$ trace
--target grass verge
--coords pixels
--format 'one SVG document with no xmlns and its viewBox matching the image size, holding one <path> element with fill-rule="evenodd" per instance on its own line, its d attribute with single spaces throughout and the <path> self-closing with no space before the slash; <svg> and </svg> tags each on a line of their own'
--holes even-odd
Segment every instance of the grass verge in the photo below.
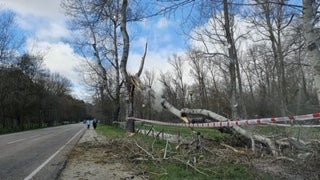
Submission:
<svg viewBox="0 0 320 180">
<path fill-rule="evenodd" d="M 194 180 L 219 179 L 257 179 L 257 173 L 252 170 L 245 165 L 241 164 L 239 160 L 236 159 L 238 154 L 228 154 L 233 152 L 213 146 L 209 148 L 211 152 L 200 149 L 196 149 L 192 147 L 177 148 L 177 144 L 168 143 L 164 140 L 139 134 L 129 137 L 127 132 L 122 129 L 109 126 L 100 125 L 97 130 L 109 138 L 113 138 L 122 139 L 126 149 L 123 152 L 118 144 L 117 154 L 118 153 L 118 157 L 126 158 L 126 162 L 133 168 L 142 173 L 147 175 L 149 179 L 190 179 Z M 204 133 L 208 134 L 208 136 L 221 137 L 220 132 L 205 130 Z M 179 129 L 178 131 L 185 133 L 190 133 L 190 129 L 187 128 L 183 129 Z M 172 127 L 160 127 L 173 132 L 177 132 L 176 128 L 170 129 Z M 227 136 L 222 138 L 228 138 Z M 124 157 L 123 154 L 127 154 Z M 123 162 L 123 160 L 118 159 Z"/>
<path fill-rule="evenodd" d="M 109 138 L 116 138 L 125 137 L 127 132 L 125 130 L 111 126 L 108 126 L 100 124 L 97 127 L 97 131 L 102 134 Z"/>
</svg>

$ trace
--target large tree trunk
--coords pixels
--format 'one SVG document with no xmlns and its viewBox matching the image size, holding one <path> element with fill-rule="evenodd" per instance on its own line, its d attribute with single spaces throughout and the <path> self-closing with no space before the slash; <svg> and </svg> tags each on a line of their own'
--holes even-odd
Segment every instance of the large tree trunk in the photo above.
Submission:
<svg viewBox="0 0 320 180">
<path fill-rule="evenodd" d="M 228 47 L 229 64 L 230 82 L 230 107 L 231 109 L 232 119 L 238 119 L 239 117 L 237 109 L 238 109 L 238 105 L 236 95 L 237 95 L 236 70 L 237 54 L 234 39 L 233 41 L 233 36 L 231 28 L 230 20 L 229 15 L 229 9 L 228 0 L 223 0 L 224 6 L 224 20 L 225 25 L 224 25 Z"/>
<path fill-rule="evenodd" d="M 134 88 L 131 82 L 126 68 L 129 55 L 129 50 L 130 46 L 129 37 L 126 26 L 127 24 L 127 14 L 128 0 L 123 0 L 121 10 L 121 20 L 120 29 L 122 34 L 123 42 L 123 49 L 121 61 L 120 66 L 121 73 L 123 78 L 124 79 L 128 97 L 127 106 L 127 116 L 133 116 L 133 100 Z M 132 120 L 128 120 L 127 125 L 127 127 L 128 131 L 133 132 L 131 133 L 135 132 L 134 121 Z"/>
<path fill-rule="evenodd" d="M 114 100 L 116 104 L 115 103 L 115 108 L 113 120 L 115 121 L 119 121 L 120 114 L 121 108 L 121 102 L 120 96 L 122 84 L 121 82 L 120 75 L 119 60 L 118 45 L 117 30 L 118 29 L 114 28 L 113 31 L 114 40 L 113 41 L 113 45 L 115 49 L 115 55 L 114 55 L 116 60 L 114 65 L 116 70 L 116 86 L 117 84 L 116 91 L 115 100 Z M 114 23 L 114 27 L 115 27 L 117 22 L 115 20 Z"/>
<path fill-rule="evenodd" d="M 319 28 L 315 28 L 316 20 L 316 15 L 317 9 L 314 10 L 313 5 L 313 3 L 317 3 L 313 0 L 303 0 L 303 23 L 304 33 L 306 41 L 307 49 L 308 56 L 309 56 L 313 63 L 314 75 L 314 79 L 319 104 L 320 102 L 320 62 L 319 37 Z"/>
<path fill-rule="evenodd" d="M 134 75 L 129 75 L 127 71 L 127 62 L 129 57 L 129 53 L 130 43 L 126 25 L 127 23 L 127 16 L 128 0 L 123 0 L 121 10 L 121 19 L 120 28 L 123 40 L 123 44 L 122 55 L 120 66 L 120 70 L 125 83 L 126 88 L 128 97 L 127 106 L 128 106 L 127 113 L 127 117 L 133 117 L 134 113 L 133 105 L 134 103 L 134 92 L 136 87 L 139 89 L 141 85 L 139 78 L 142 73 L 143 68 L 145 60 L 147 49 L 147 42 L 145 46 L 145 50 L 138 72 Z M 127 124 L 127 128 L 129 132 L 134 133 L 135 131 L 135 127 L 134 120 L 128 120 Z"/>
</svg>

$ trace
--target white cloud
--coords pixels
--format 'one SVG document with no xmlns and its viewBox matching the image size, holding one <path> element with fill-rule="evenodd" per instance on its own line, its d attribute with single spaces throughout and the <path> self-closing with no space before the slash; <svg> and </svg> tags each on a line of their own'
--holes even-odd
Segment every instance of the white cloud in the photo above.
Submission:
<svg viewBox="0 0 320 180">
<path fill-rule="evenodd" d="M 78 98 L 76 99 L 81 99 L 87 102 L 91 102 L 92 104 L 92 94 L 90 94 L 90 92 L 86 90 L 84 86 L 81 84 L 75 84 L 77 85 L 73 85 L 73 89 L 71 93 L 73 97 Z"/>
<path fill-rule="evenodd" d="M 60 38 L 66 38 L 70 36 L 68 30 L 66 26 L 66 18 L 62 12 L 63 12 L 60 6 L 60 0 L 30 0 L 26 1 L 22 0 L 9 0 L 11 1 L 4 0 L 0 0 L 0 5 L 2 5 L 4 9 L 11 9 L 18 15 L 16 16 L 18 25 L 23 29 L 27 31 L 29 35 L 35 36 L 38 40 L 43 41 L 54 41 L 56 42 L 60 40 Z"/>
<path fill-rule="evenodd" d="M 57 16 L 61 17 L 63 16 L 62 11 L 60 7 L 60 0 L 0 0 L 0 4 L 4 5 L 5 9 L 6 8 L 14 9 L 17 13 L 24 15 L 27 15 L 44 16 L 52 18 L 57 18 Z"/>
<path fill-rule="evenodd" d="M 70 37 L 70 32 L 66 27 L 66 25 L 62 22 L 51 22 L 48 27 L 43 27 L 37 31 L 39 32 L 36 33 L 36 37 L 41 40 L 42 39 L 51 40 L 55 40 L 57 39 Z"/>
<path fill-rule="evenodd" d="M 57 72 L 66 76 L 72 81 L 79 81 L 79 77 L 75 71 L 74 73 L 74 68 L 79 65 L 80 59 L 74 54 L 73 49 L 69 46 L 71 45 L 60 43 L 56 43 L 58 44 L 50 44 L 50 50 L 46 56 L 45 57 L 45 62 L 46 66 L 50 68 L 51 71 Z"/>
<path fill-rule="evenodd" d="M 145 64 L 144 68 L 150 69 L 154 69 L 156 71 L 161 71 L 159 70 L 165 71 L 168 69 L 168 65 L 167 60 L 168 59 L 170 55 L 163 52 L 148 52 L 146 57 Z M 128 64 L 128 71 L 131 73 L 136 73 L 138 70 L 141 62 L 142 54 L 130 54 Z"/>
<path fill-rule="evenodd" d="M 32 53 L 32 52 L 37 53 L 44 54 L 44 63 L 45 67 L 49 69 L 53 73 L 58 73 L 63 76 L 67 78 L 72 82 L 73 86 L 72 88 L 73 92 L 72 94 L 79 98 L 83 99 L 83 98 L 87 99 L 88 93 L 85 92 L 85 85 L 81 82 L 84 82 L 80 73 L 82 72 L 77 72 L 76 69 L 83 64 L 84 61 L 83 58 L 75 53 L 70 45 L 62 42 L 55 43 L 51 43 L 43 41 L 37 41 L 30 39 L 27 42 L 27 47 L 29 47 L 28 51 Z"/>
</svg>

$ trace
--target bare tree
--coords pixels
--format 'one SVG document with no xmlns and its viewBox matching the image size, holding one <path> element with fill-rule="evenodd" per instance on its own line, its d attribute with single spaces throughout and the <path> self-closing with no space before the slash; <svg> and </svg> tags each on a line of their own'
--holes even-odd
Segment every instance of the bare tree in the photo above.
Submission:
<svg viewBox="0 0 320 180">
<path fill-rule="evenodd" d="M 249 48 L 246 53 L 246 61 L 243 61 L 242 68 L 249 88 L 247 101 L 248 105 L 248 112 L 250 108 L 250 114 L 257 114 L 261 116 L 265 116 L 271 112 L 275 112 L 279 109 L 276 104 L 271 104 L 273 101 L 274 95 L 272 95 L 274 91 L 272 90 L 273 80 L 273 76 L 272 74 L 274 69 L 274 65 L 272 55 L 269 53 L 265 53 L 268 49 L 265 44 L 258 45 L 254 44 L 253 47 Z"/>
<path fill-rule="evenodd" d="M 18 68 L 22 70 L 22 72 L 30 77 L 30 79 L 34 81 L 39 75 L 40 74 L 44 71 L 42 63 L 43 63 L 43 57 L 39 55 L 38 55 L 25 54 L 18 58 L 17 64 Z"/>
<path fill-rule="evenodd" d="M 50 78 L 47 84 L 46 83 L 47 89 L 55 95 L 60 96 L 70 93 L 71 89 L 71 81 L 57 73 L 52 73 L 54 74 L 50 75 Z"/>
<path fill-rule="evenodd" d="M 135 77 L 139 77 L 141 75 L 146 54 L 143 55 L 141 67 L 135 75 L 128 74 L 126 67 L 129 56 L 130 44 L 130 39 L 127 30 L 127 22 L 141 19 L 141 11 L 138 7 L 139 3 L 132 1 L 130 3 L 126 0 L 121 1 L 119 0 L 109 1 L 97 0 L 93 1 L 83 0 L 64 0 L 62 5 L 67 10 L 67 14 L 73 18 L 75 27 L 80 27 L 85 38 L 85 43 L 80 43 L 81 47 L 86 46 L 90 48 L 89 51 L 85 51 L 85 56 L 89 52 L 96 59 L 96 64 L 93 65 L 89 63 L 90 68 L 97 74 L 99 78 L 97 88 L 103 101 L 105 92 L 115 102 L 116 106 L 114 113 L 114 120 L 119 121 L 120 105 L 120 99 L 121 87 L 124 81 L 125 88 L 128 93 L 129 102 L 129 115 L 133 116 L 133 101 L 134 89 L 137 84 L 133 83 Z M 110 90 L 110 79 L 115 80 L 114 91 Z M 134 132 L 134 126 L 132 122 L 128 123 L 130 131 Z M 114 73 L 109 74 L 108 67 L 110 66 L 114 68 Z M 89 36 L 84 35 L 89 34 Z"/>
<path fill-rule="evenodd" d="M 220 56 L 224 59 L 228 74 L 227 79 L 229 86 L 228 91 L 230 104 L 230 108 L 232 113 L 232 117 L 236 120 L 239 116 L 239 112 L 242 117 L 246 117 L 246 110 L 245 105 L 243 99 L 242 80 L 239 63 L 237 44 L 244 36 L 244 34 L 236 34 L 237 29 L 236 24 L 236 9 L 230 1 L 225 0 L 221 1 L 217 1 L 211 2 L 206 1 L 201 4 L 200 18 L 204 16 L 204 12 L 206 12 L 208 21 L 206 25 L 201 29 L 192 32 L 191 37 L 194 41 L 199 42 L 197 49 L 202 51 L 204 55 L 211 57 Z M 223 12 L 219 11 L 219 9 L 223 9 Z"/>
<path fill-rule="evenodd" d="M 191 50 L 188 54 L 189 63 L 191 67 L 191 75 L 193 75 L 196 80 L 196 85 L 194 91 L 195 91 L 194 94 L 198 93 L 200 98 L 199 99 L 201 103 L 199 105 L 200 108 L 203 108 L 208 109 L 208 102 L 207 83 L 208 71 L 209 73 L 207 66 L 210 63 L 207 63 L 208 59 L 206 57 L 205 58 L 201 52 L 198 52 L 194 50 Z"/>
<path fill-rule="evenodd" d="M 294 16 L 287 6 L 285 6 L 284 1 L 277 1 L 280 3 L 269 2 L 256 0 L 258 5 L 254 7 L 258 12 L 254 14 L 253 19 L 254 26 L 261 35 L 261 39 L 266 43 L 266 39 L 270 47 L 273 56 L 275 68 L 275 76 L 274 83 L 278 86 L 274 89 L 276 93 L 277 91 L 281 111 L 281 115 L 285 115 L 287 113 L 288 95 L 287 89 L 288 85 L 288 81 L 286 80 L 285 61 L 286 56 L 288 55 L 291 49 L 292 43 L 295 41 L 290 41 L 289 36 L 285 36 L 291 34 L 288 30 L 292 21 Z"/>
<path fill-rule="evenodd" d="M 153 112 L 155 108 L 154 105 L 155 98 L 156 97 L 152 96 L 151 92 L 148 91 L 147 94 L 145 94 L 147 101 L 144 107 L 147 108 L 147 117 L 148 119 L 152 119 L 152 110 Z M 147 70 L 146 70 L 143 77 L 143 83 L 147 86 L 151 88 L 153 88 L 155 82 L 155 78 L 156 76 L 155 71 Z"/>
<path fill-rule="evenodd" d="M 185 82 L 184 72 L 185 68 L 185 63 L 183 57 L 174 54 L 172 58 L 169 58 L 168 62 L 173 68 L 173 77 L 171 78 L 174 88 L 176 92 L 176 99 L 178 103 L 178 107 L 184 107 L 186 104 L 185 99 L 186 101 L 187 89 Z"/>
<path fill-rule="evenodd" d="M 147 43 L 146 43 L 144 55 L 143 55 L 139 70 L 138 71 L 135 75 L 130 75 L 127 70 L 127 63 L 129 58 L 130 40 L 129 35 L 127 29 L 128 13 L 127 15 L 128 7 L 128 0 L 123 0 L 122 3 L 120 10 L 120 28 L 122 36 L 123 44 L 122 50 L 122 54 L 120 66 L 121 73 L 124 80 L 128 97 L 128 116 L 131 117 L 134 115 L 133 105 L 134 99 L 134 92 L 136 87 L 141 88 L 141 83 L 139 79 L 142 73 L 143 68 L 147 50 Z M 135 130 L 134 120 L 128 120 L 127 127 L 129 131 L 133 133 Z"/>
<path fill-rule="evenodd" d="M 17 27 L 15 23 L 16 23 L 15 14 L 12 12 L 2 10 L 0 6 L 0 16 L 1 14 L 0 25 L 1 29 L 0 30 L 0 67 L 4 64 L 13 63 L 15 57 L 17 56 L 16 51 L 17 50 L 21 47 L 24 42 L 23 34 L 22 36 L 17 36 L 17 34 L 22 34 L 16 32 L 18 28 Z"/>
<path fill-rule="evenodd" d="M 217 56 L 218 57 L 212 57 L 207 59 L 205 64 L 208 72 L 207 71 L 208 76 L 206 77 L 207 81 L 208 101 L 209 108 L 207 109 L 210 109 L 219 114 L 223 114 L 227 116 L 228 117 L 230 113 L 229 111 L 230 107 L 228 103 L 229 102 L 229 98 L 227 94 L 226 95 L 227 89 L 227 84 L 225 80 L 227 80 L 227 72 L 225 72 L 225 68 L 221 67 L 223 63 L 216 63 L 219 62 L 223 62 L 223 58 L 222 60 L 221 57 Z"/>
<path fill-rule="evenodd" d="M 120 33 L 119 29 L 120 25 L 120 1 L 105 1 L 97 0 L 93 1 L 81 0 L 64 0 L 62 6 L 66 9 L 66 13 L 72 18 L 73 28 L 81 32 L 84 35 L 74 44 L 78 44 L 84 56 L 95 59 L 95 63 L 88 61 L 87 66 L 94 75 L 88 77 L 95 83 L 90 85 L 96 88 L 101 102 L 105 101 L 106 97 L 105 96 L 113 100 L 114 104 L 113 121 L 119 121 L 120 109 L 120 97 L 122 82 L 121 84 L 120 71 L 120 58 L 119 56 L 121 44 L 119 39 Z M 111 66 L 113 70 L 111 71 Z"/>
</svg>

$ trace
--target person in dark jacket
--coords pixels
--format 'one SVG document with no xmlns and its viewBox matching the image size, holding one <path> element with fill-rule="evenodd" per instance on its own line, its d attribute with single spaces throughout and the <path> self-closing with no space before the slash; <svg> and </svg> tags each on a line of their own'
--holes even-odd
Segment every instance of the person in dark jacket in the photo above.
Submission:
<svg viewBox="0 0 320 180">
<path fill-rule="evenodd" d="M 97 125 L 97 120 L 95 119 L 94 118 L 92 124 L 93 122 L 93 128 L 96 129 Z"/>
</svg>

